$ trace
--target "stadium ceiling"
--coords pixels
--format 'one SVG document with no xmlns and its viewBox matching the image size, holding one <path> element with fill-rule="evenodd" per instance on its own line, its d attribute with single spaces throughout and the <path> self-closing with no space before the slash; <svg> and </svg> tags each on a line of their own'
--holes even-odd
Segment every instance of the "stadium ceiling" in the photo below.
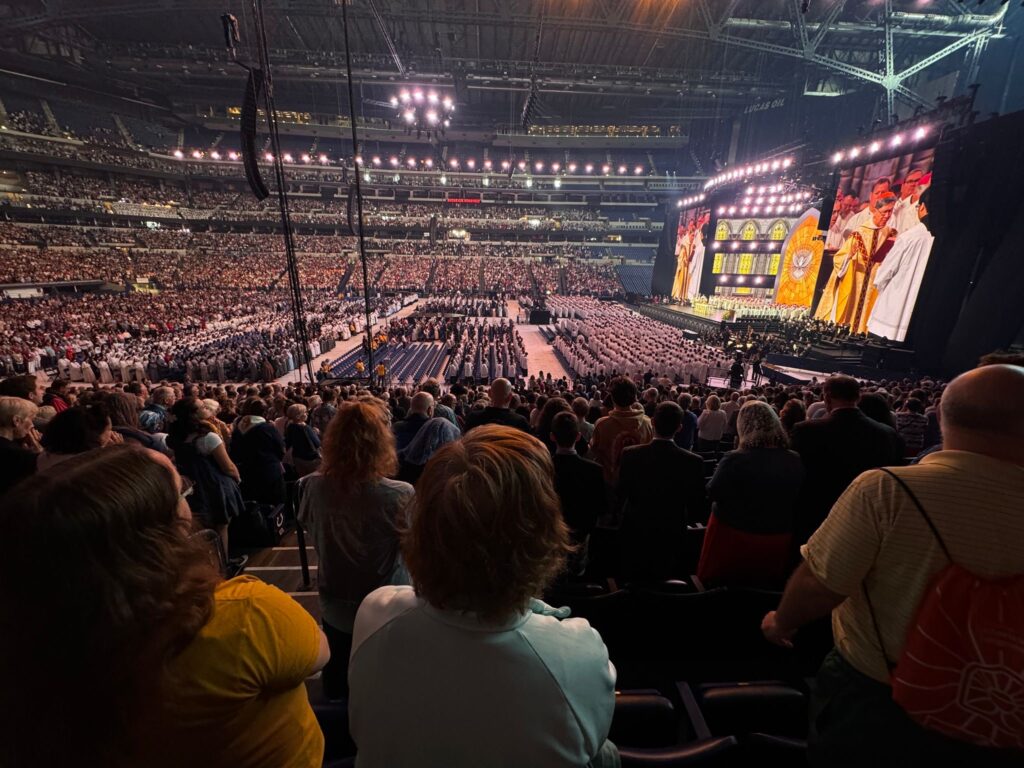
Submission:
<svg viewBox="0 0 1024 768">
<path fill-rule="evenodd" d="M 993 0 L 966 3 L 940 0 L 348 0 L 355 73 L 363 114 L 386 114 L 386 101 L 399 85 L 414 84 L 453 88 L 463 120 L 476 125 L 511 123 L 533 81 L 539 90 L 539 123 L 615 123 L 675 122 L 729 114 L 779 96 L 798 94 L 826 96 L 867 89 L 880 95 L 891 117 L 898 101 L 916 107 L 931 107 L 927 82 L 955 73 L 960 91 L 975 80 L 986 43 L 1003 33 L 1008 6 Z M 3 49 L 31 57 L 63 57 L 116 81 L 200 104 L 237 95 L 239 71 L 227 63 L 219 17 L 225 11 L 236 15 L 243 29 L 242 54 L 250 40 L 251 1 L 171 0 L 9 0 L 7 19 L 0 30 Z M 265 0 L 280 106 L 340 111 L 345 75 L 341 0 Z"/>
</svg>

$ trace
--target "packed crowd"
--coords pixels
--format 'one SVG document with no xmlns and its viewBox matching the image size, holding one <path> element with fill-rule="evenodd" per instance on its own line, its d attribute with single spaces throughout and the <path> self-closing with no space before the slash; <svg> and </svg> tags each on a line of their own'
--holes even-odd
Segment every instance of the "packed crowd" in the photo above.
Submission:
<svg viewBox="0 0 1024 768">
<path fill-rule="evenodd" d="M 910 644 L 967 615 L 1013 638 L 1007 613 L 936 590 L 935 579 L 1006 593 L 1009 577 L 1024 570 L 1019 511 L 1023 506 L 1024 369 L 1005 356 L 945 384 L 930 379 L 863 385 L 843 375 L 806 386 L 760 386 L 737 391 L 675 384 L 659 374 L 568 381 L 533 375 L 518 386 L 501 377 L 487 387 L 462 382 L 371 392 L 356 386 L 125 385 L 74 390 L 24 375 L 0 381 L 0 518 L 9 534 L 0 565 L 5 585 L 31 571 L 34 587 L 9 590 L 0 613 L 39 631 L 6 635 L 12 653 L 2 655 L 8 755 L 58 765 L 87 751 L 113 765 L 128 755 L 148 765 L 241 764 L 237 744 L 249 744 L 249 762 L 319 768 L 326 747 L 304 681 L 317 671 L 326 698 L 345 701 L 359 760 L 370 764 L 471 763 L 492 752 L 537 765 L 556 747 L 571 765 L 619 766 L 618 746 L 610 741 L 618 678 L 663 658 L 657 637 L 595 614 L 592 626 L 558 607 L 570 579 L 617 580 L 627 596 L 679 578 L 688 524 L 706 523 L 696 574 L 708 587 L 786 589 L 759 622 L 762 638 L 792 653 L 801 650 L 799 630 L 831 617 L 835 646 L 822 658 L 810 712 L 829 704 L 830 718 L 814 718 L 809 754 L 813 766 L 883 764 L 895 753 L 931 764 L 1013 765 L 1015 733 L 933 730 L 909 717 L 891 691 L 888 658 L 915 659 Z M 247 510 L 280 504 L 298 477 L 298 514 L 317 552 L 322 630 L 296 601 L 255 578 L 235 575 L 246 563 L 231 548 Z M 475 320 L 458 332 L 459 359 L 490 359 L 480 349 L 514 348 L 514 326 Z M 989 647 L 945 633 L 949 673 L 964 673 Z M 913 448 L 891 424 L 920 405 L 926 426 Z M 246 717 L 193 718 L 199 695 L 208 704 Z M 928 682 L 929 672 L 902 666 L 908 683 Z M 63 739 L 41 739 L 55 719 L 65 722 Z M 631 646 L 611 642 L 626 630 L 641 635 Z M 710 478 L 704 471 L 707 456 L 719 457 Z M 421 701 L 433 702 L 426 727 Z M 204 652 L 214 638 L 223 655 Z M 453 685 L 459 696 L 437 696 Z"/>
</svg>

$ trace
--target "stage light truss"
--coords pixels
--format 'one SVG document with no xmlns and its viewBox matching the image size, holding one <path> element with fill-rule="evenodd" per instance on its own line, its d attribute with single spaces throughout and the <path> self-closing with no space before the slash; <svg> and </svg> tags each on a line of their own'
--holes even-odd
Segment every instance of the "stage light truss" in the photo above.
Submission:
<svg viewBox="0 0 1024 768">
<path fill-rule="evenodd" d="M 416 87 L 411 88 L 403 88 L 396 94 L 391 96 L 389 102 L 396 111 L 396 118 L 404 126 L 407 133 L 411 133 L 443 136 L 450 125 L 455 106 L 453 98 L 449 95 L 439 93 L 432 89 L 426 90 Z"/>
<path fill-rule="evenodd" d="M 876 157 L 880 159 L 888 155 L 901 154 L 918 145 L 934 133 L 928 125 L 919 125 L 885 136 L 874 137 L 862 143 L 833 153 L 830 158 L 833 165 L 861 164 L 868 158 Z"/>
<path fill-rule="evenodd" d="M 740 164 L 707 180 L 704 185 L 705 192 L 723 184 L 746 181 L 750 179 L 768 174 L 788 171 L 793 164 L 793 159 L 789 157 L 780 158 L 776 157 L 748 164 Z"/>
</svg>

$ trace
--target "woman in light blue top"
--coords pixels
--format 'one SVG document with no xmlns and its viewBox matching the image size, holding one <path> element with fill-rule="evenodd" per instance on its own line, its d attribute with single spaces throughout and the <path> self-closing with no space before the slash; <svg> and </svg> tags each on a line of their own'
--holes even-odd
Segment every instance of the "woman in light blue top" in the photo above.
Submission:
<svg viewBox="0 0 1024 768">
<path fill-rule="evenodd" d="M 566 614 L 535 599 L 560 570 L 571 547 L 554 488 L 551 454 L 540 441 L 518 429 L 486 424 L 434 454 L 420 478 L 401 549 L 415 587 L 385 586 L 368 595 L 357 612 L 349 672 L 351 733 L 358 747 L 358 768 L 517 766 L 616 766 L 619 753 L 607 739 L 614 707 L 615 672 L 599 634 L 583 619 L 565 619 Z"/>
</svg>

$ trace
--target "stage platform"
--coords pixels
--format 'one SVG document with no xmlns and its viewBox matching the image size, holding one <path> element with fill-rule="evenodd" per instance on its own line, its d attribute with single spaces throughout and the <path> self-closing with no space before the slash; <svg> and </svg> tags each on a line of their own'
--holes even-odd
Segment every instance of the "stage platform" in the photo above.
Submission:
<svg viewBox="0 0 1024 768">
<path fill-rule="evenodd" d="M 726 320 L 724 312 L 719 310 L 711 311 L 706 314 L 699 314 L 690 308 L 680 305 L 642 304 L 629 304 L 630 308 L 644 315 L 681 329 L 692 331 L 698 334 L 719 330 L 723 324 L 734 329 L 738 326 L 746 327 L 754 319 L 742 320 Z"/>
</svg>

